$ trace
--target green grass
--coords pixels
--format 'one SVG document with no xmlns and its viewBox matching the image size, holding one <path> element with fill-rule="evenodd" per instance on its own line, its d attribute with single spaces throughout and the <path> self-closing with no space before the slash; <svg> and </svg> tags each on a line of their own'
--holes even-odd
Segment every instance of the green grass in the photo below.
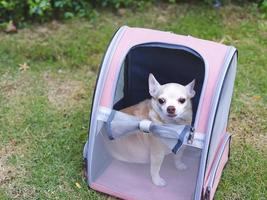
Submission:
<svg viewBox="0 0 267 200">
<path fill-rule="evenodd" d="M 53 22 L 42 25 L 33 25 L 26 29 L 20 30 L 18 34 L 8 35 L 0 32 L 0 163 L 4 168 L 0 175 L 0 199 L 106 199 L 107 196 L 88 189 L 82 175 L 82 150 L 87 137 L 88 122 L 94 85 L 99 64 L 110 39 L 117 28 L 124 24 L 170 31 L 180 34 L 188 35 L 216 41 L 221 41 L 227 44 L 236 46 L 239 51 L 239 62 L 229 126 L 229 130 L 233 135 L 230 161 L 225 169 L 215 199 L 266 199 L 267 171 L 266 145 L 267 123 L 267 57 L 267 22 L 262 18 L 253 4 L 249 4 L 242 7 L 230 5 L 217 10 L 203 5 L 183 4 L 172 5 L 163 4 L 151 6 L 142 11 L 128 11 L 122 16 L 107 10 L 99 11 L 99 16 L 92 21 L 77 19 L 64 22 Z M 19 65 L 25 62 L 31 67 L 23 73 L 19 69 Z M 81 188 L 76 187 L 76 183 L 80 184 Z"/>
</svg>

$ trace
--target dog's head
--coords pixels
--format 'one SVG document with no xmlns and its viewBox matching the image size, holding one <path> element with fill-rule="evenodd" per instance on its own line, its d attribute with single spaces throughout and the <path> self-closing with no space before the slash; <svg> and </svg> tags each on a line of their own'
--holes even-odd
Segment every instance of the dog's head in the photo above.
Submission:
<svg viewBox="0 0 267 200">
<path fill-rule="evenodd" d="M 152 97 L 152 106 L 155 111 L 162 117 L 172 119 L 181 118 L 188 113 L 184 113 L 190 109 L 191 109 L 191 98 L 194 97 L 195 93 L 194 89 L 195 81 L 194 79 L 192 82 L 185 86 L 175 83 L 170 83 L 162 85 L 159 84 L 159 83 L 151 73 L 149 76 L 149 92 Z"/>
</svg>

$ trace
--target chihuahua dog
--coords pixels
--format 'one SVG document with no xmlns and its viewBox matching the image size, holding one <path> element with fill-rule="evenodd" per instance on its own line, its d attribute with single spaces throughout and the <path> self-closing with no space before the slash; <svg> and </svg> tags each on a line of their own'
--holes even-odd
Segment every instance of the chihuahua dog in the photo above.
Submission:
<svg viewBox="0 0 267 200">
<path fill-rule="evenodd" d="M 191 99 L 195 94 L 194 88 L 195 80 L 185 86 L 175 83 L 170 83 L 162 85 L 158 82 L 152 74 L 149 74 L 149 92 L 152 98 L 143 101 L 135 105 L 126 108 L 121 111 L 131 115 L 137 116 L 144 119 L 149 119 L 154 122 L 161 123 L 167 123 L 183 125 L 190 125 L 192 120 L 192 108 Z M 112 147 L 110 150 L 112 156 L 119 160 L 134 163 L 150 163 L 150 172 L 153 183 L 158 186 L 162 186 L 166 185 L 165 180 L 159 174 L 161 166 L 165 156 L 171 153 L 171 150 L 159 138 L 147 133 L 137 132 L 137 133 L 110 141 Z M 186 165 L 181 161 L 182 153 L 182 148 L 174 157 L 175 167 L 180 170 L 186 169 Z"/>
</svg>

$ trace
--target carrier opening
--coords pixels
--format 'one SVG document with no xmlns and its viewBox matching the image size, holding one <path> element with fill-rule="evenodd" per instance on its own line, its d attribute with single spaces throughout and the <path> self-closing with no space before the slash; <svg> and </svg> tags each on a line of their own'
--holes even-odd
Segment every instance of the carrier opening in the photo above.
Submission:
<svg viewBox="0 0 267 200">
<path fill-rule="evenodd" d="M 152 73 L 161 84 L 172 83 L 178 83 L 182 85 L 186 85 L 195 79 L 195 88 L 196 94 L 192 100 L 193 110 L 193 124 L 195 120 L 205 76 L 205 63 L 201 56 L 196 52 L 188 47 L 169 44 L 157 43 L 151 43 L 147 44 L 143 44 L 133 47 L 128 53 L 122 65 L 117 84 L 114 100 L 114 110 L 120 110 L 124 108 L 138 103 L 143 100 L 151 98 L 148 87 L 148 79 L 149 73 Z"/>
</svg>

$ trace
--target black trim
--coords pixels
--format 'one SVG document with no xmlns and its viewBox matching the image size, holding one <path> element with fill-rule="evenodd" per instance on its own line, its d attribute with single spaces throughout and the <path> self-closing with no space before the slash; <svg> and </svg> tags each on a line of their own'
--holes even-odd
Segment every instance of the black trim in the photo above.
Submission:
<svg viewBox="0 0 267 200">
<path fill-rule="evenodd" d="M 195 50 L 187 46 L 183 45 L 174 44 L 159 42 L 147 42 L 149 43 L 144 43 L 136 45 L 131 48 L 130 49 L 127 53 L 127 54 L 133 49 L 139 47 L 158 47 L 170 49 L 174 49 L 183 50 L 188 52 L 196 56 L 202 60 L 204 63 L 204 60 L 202 56 Z"/>
<path fill-rule="evenodd" d="M 83 175 L 85 179 L 88 179 L 88 169 L 87 158 L 84 158 L 83 161 Z"/>
<path fill-rule="evenodd" d="M 129 63 L 129 58 L 128 58 L 130 55 L 129 56 L 127 52 L 126 57 L 124 60 L 124 67 L 123 65 L 124 69 L 124 78 L 123 76 L 124 80 L 123 79 L 124 83 L 129 81 L 129 77 L 128 75 L 129 71 L 128 73 L 129 69 L 128 71 L 129 67 L 128 69 Z M 130 98 L 126 95 L 128 90 L 129 90 L 128 85 L 129 84 L 124 84 L 123 91 L 123 98 Z M 116 89 L 117 87 L 118 82 L 117 80 Z M 126 101 L 128 101 L 127 99 Z"/>
<path fill-rule="evenodd" d="M 230 152 L 231 148 L 232 136 L 230 134 L 229 142 L 229 146 L 228 159 L 230 159 Z M 229 134 L 229 133 L 228 132 L 228 134 Z"/>
</svg>

